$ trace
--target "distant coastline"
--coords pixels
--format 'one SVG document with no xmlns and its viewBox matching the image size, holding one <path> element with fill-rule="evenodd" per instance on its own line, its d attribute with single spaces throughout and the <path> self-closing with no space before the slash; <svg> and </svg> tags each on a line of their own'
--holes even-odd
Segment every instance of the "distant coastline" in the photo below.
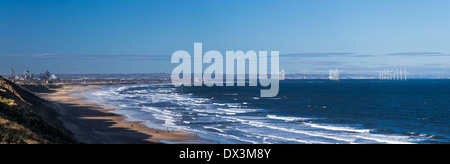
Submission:
<svg viewBox="0 0 450 164">
<path fill-rule="evenodd" d="M 106 85 L 129 84 L 152 83 L 171 83 L 170 74 L 166 73 L 151 73 L 143 74 L 138 73 L 134 74 L 55 74 L 58 78 L 54 80 L 47 81 L 39 80 L 16 80 L 17 83 L 22 84 L 42 84 L 46 83 L 61 84 L 68 84 L 97 85 Z M 304 74 L 297 73 L 293 74 L 286 74 L 284 79 L 328 79 L 328 73 Z M 379 74 L 349 74 L 344 72 L 340 74 L 340 79 L 379 79 Z M 450 75 L 430 75 L 416 74 L 408 75 L 408 79 L 450 79 Z M 2 75 L 7 79 L 11 79 L 9 75 Z"/>
</svg>

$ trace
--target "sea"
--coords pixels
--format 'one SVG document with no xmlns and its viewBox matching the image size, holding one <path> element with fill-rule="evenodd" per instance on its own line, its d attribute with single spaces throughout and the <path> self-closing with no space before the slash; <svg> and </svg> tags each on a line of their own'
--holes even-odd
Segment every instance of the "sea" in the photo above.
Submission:
<svg viewBox="0 0 450 164">
<path fill-rule="evenodd" d="M 280 81 L 279 96 L 268 98 L 260 97 L 261 87 L 204 87 L 175 87 L 170 84 L 146 84 L 106 86 L 98 90 L 91 90 L 73 95 L 87 97 L 85 101 L 104 102 L 104 106 L 119 108 L 111 112 L 126 116 L 126 121 L 140 121 L 148 127 L 164 130 L 184 131 L 203 138 L 205 143 L 242 144 L 437 144 L 450 143 L 450 80 L 411 80 L 406 81 L 358 80 L 342 80 L 338 81 L 324 80 L 286 80 Z"/>
</svg>

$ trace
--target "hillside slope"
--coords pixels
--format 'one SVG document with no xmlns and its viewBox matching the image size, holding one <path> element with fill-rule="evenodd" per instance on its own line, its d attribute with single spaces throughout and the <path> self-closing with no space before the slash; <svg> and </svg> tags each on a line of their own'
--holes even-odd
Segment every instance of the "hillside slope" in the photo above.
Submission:
<svg viewBox="0 0 450 164">
<path fill-rule="evenodd" d="M 52 103 L 38 97 L 26 90 L 7 80 L 0 76 L 0 143 L 4 144 L 7 143 L 28 143 L 37 144 L 42 143 L 46 144 L 59 143 L 76 143 L 72 136 L 71 132 L 66 129 L 63 125 L 62 122 L 57 119 L 58 113 L 57 107 Z"/>
</svg>

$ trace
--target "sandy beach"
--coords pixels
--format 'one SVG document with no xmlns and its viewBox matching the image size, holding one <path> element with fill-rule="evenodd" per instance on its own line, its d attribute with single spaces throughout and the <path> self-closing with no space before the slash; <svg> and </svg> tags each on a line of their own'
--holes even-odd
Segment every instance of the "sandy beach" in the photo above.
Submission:
<svg viewBox="0 0 450 164">
<path fill-rule="evenodd" d="M 71 93 L 81 92 L 93 89 L 99 89 L 102 87 L 97 85 L 83 86 L 65 86 L 53 93 L 38 93 L 39 96 L 50 101 L 53 101 L 60 109 L 60 114 L 59 119 L 63 122 L 66 127 L 74 133 L 74 137 L 80 142 L 88 144 L 147 144 L 170 143 L 201 143 L 202 139 L 192 134 L 177 131 L 152 129 L 147 127 L 139 122 L 131 121 L 126 121 L 124 116 L 109 112 L 117 108 L 108 108 L 98 105 L 103 102 L 96 103 L 88 102 L 80 102 L 85 98 L 70 96 Z"/>
</svg>

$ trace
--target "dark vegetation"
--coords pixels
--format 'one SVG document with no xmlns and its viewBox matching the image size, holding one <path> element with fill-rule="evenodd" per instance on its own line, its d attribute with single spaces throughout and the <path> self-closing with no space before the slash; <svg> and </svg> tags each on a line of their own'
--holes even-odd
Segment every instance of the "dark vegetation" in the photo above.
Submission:
<svg viewBox="0 0 450 164">
<path fill-rule="evenodd" d="M 77 143 L 74 139 L 70 131 L 65 128 L 60 120 L 57 119 L 58 113 L 58 109 L 54 104 L 39 97 L 28 91 L 50 93 L 60 86 L 52 85 L 25 85 L 25 89 L 7 80 L 0 76 L 0 143 L 5 144 L 22 144 L 26 143 L 37 144 L 58 144 Z"/>
</svg>

